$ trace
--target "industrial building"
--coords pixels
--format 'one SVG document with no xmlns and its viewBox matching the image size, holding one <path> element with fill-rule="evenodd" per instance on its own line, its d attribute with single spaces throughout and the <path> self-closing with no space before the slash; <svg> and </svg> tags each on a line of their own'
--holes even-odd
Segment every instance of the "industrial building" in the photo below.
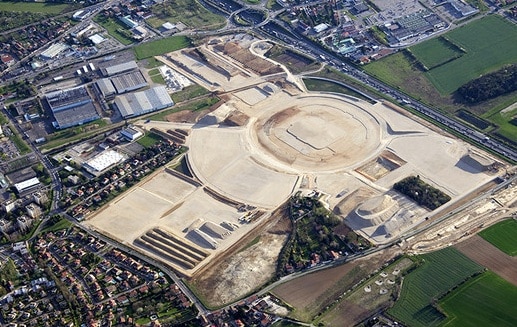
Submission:
<svg viewBox="0 0 517 327">
<path fill-rule="evenodd" d="M 140 70 L 136 71 L 117 76 L 112 78 L 111 81 L 118 94 L 120 94 L 136 90 L 147 86 L 148 84 L 141 72 L 139 71 Z"/>
<path fill-rule="evenodd" d="M 83 124 L 100 118 L 94 106 L 91 98 L 85 86 L 78 87 L 51 92 L 45 95 L 46 100 L 53 114 L 56 121 L 52 123 L 56 129 L 61 129 Z"/>
<path fill-rule="evenodd" d="M 69 48 L 69 46 L 63 43 L 57 43 L 52 45 L 46 50 L 41 53 L 40 56 L 42 59 L 47 60 L 53 59 L 63 51 Z"/>
<path fill-rule="evenodd" d="M 112 66 L 107 67 L 102 70 L 103 75 L 106 76 L 111 76 L 122 73 L 138 69 L 138 64 L 134 61 L 130 61 L 124 63 Z"/>
<path fill-rule="evenodd" d="M 124 160 L 125 158 L 123 155 L 113 150 L 107 150 L 102 152 L 98 155 L 87 161 L 83 163 L 84 168 L 94 175 L 98 175 L 99 174 L 110 167 Z"/>
<path fill-rule="evenodd" d="M 24 192 L 32 190 L 40 186 L 40 182 L 37 177 L 35 177 L 30 179 L 14 184 L 14 186 L 18 194 L 20 194 Z"/>
<path fill-rule="evenodd" d="M 109 78 L 104 78 L 96 81 L 95 85 L 98 91 L 102 96 L 104 98 L 109 100 L 110 99 L 114 97 L 116 93 L 116 90 L 112 82 Z"/>
<path fill-rule="evenodd" d="M 144 91 L 132 93 L 125 95 L 116 97 L 114 103 L 121 114 L 123 118 L 135 117 L 144 114 L 172 106 L 174 103 L 169 95 L 165 86 L 158 86 Z"/>
<path fill-rule="evenodd" d="M 130 141 L 134 141 L 135 140 L 139 137 L 143 135 L 143 133 L 137 130 L 133 127 L 129 127 L 125 129 L 124 128 L 121 132 L 121 135 Z"/>
</svg>

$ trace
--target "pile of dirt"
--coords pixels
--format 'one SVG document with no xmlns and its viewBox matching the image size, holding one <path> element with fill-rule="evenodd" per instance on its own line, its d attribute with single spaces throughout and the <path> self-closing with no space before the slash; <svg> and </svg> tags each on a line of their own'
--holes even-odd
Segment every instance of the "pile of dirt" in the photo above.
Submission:
<svg viewBox="0 0 517 327">
<path fill-rule="evenodd" d="M 356 190 L 342 199 L 335 207 L 333 211 L 336 215 L 346 216 L 356 208 L 360 203 L 377 195 L 376 192 L 371 189 L 362 187 Z"/>
<path fill-rule="evenodd" d="M 228 126 L 245 126 L 248 122 L 250 117 L 243 113 L 239 111 L 233 111 L 223 122 L 222 124 Z"/>
<path fill-rule="evenodd" d="M 206 109 L 208 110 L 193 111 L 185 110 L 170 114 L 165 117 L 165 120 L 169 122 L 193 123 L 195 123 L 210 112 L 210 110 Z"/>
</svg>

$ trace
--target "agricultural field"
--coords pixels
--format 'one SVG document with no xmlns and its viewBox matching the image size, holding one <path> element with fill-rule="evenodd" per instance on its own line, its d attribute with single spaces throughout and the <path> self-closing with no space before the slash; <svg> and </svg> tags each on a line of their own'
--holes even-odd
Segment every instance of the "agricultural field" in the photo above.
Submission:
<svg viewBox="0 0 517 327">
<path fill-rule="evenodd" d="M 494 273 L 488 271 L 461 286 L 455 291 L 440 301 L 439 305 L 448 317 L 442 325 L 447 327 L 492 326 L 517 326 L 517 316 L 514 309 L 517 308 L 517 287 L 509 283 Z"/>
<path fill-rule="evenodd" d="M 517 38 L 517 27 L 498 15 L 491 15 L 468 24 L 448 32 L 443 36 L 452 44 L 465 51 L 464 55 L 443 65 L 430 70 L 426 74 L 441 94 L 451 94 L 462 85 L 480 75 L 496 70 L 507 64 L 511 64 L 517 62 L 517 43 L 513 41 Z M 442 57 L 439 51 L 433 51 L 429 48 L 428 51 L 422 58 L 417 55 L 421 52 L 414 53 L 418 60 L 429 61 L 431 56 L 435 54 L 438 58 Z M 425 42 L 419 47 L 426 47 Z M 438 49 L 442 50 L 443 46 L 439 46 Z"/>
<path fill-rule="evenodd" d="M 392 259 L 397 253 L 390 250 L 385 251 L 371 255 L 364 259 L 355 260 L 333 268 L 321 270 L 295 279 L 282 284 L 276 287 L 271 291 L 274 295 L 294 308 L 288 316 L 301 321 L 310 322 L 328 306 L 339 299 L 341 295 L 380 267 L 386 262 Z M 362 312 L 364 309 L 358 309 Z"/>
<path fill-rule="evenodd" d="M 419 257 L 421 265 L 405 277 L 399 298 L 396 302 L 394 306 L 386 312 L 405 324 L 413 327 L 424 326 L 437 326 L 441 324 L 445 318 L 443 314 L 434 306 L 438 300 L 452 289 L 462 283 L 466 281 L 472 276 L 482 271 L 483 267 L 475 263 L 455 249 L 450 247 L 439 251 L 423 255 Z"/>
<path fill-rule="evenodd" d="M 411 53 L 426 67 L 429 69 L 432 69 L 449 61 L 460 57 L 463 53 L 460 51 L 443 37 L 438 37 L 422 43 L 421 43 L 410 48 Z"/>
<path fill-rule="evenodd" d="M 184 36 L 174 36 L 170 37 L 153 41 L 140 45 L 134 47 L 135 54 L 138 60 L 140 60 L 174 51 L 179 50 L 183 48 L 190 47 L 191 43 L 190 39 Z"/>
<path fill-rule="evenodd" d="M 164 2 L 153 6 L 152 9 L 154 16 L 146 20 L 148 23 L 155 28 L 159 28 L 164 23 L 169 22 L 173 24 L 180 22 L 184 24 L 189 28 L 196 29 L 207 29 L 211 30 L 220 28 L 224 26 L 225 22 L 224 18 L 221 16 L 211 12 L 194 0 L 177 0 L 173 2 Z"/>
<path fill-rule="evenodd" d="M 517 256 L 517 221 L 513 219 L 509 219 L 496 224 L 483 231 L 479 233 L 479 235 L 505 253 L 511 256 Z"/>
<path fill-rule="evenodd" d="M 333 305 L 316 320 L 314 324 L 322 324 L 326 326 L 349 326 L 356 325 L 367 318 L 371 313 L 380 311 L 392 305 L 400 288 L 402 277 L 414 264 L 412 260 L 406 257 L 402 257 L 380 271 L 345 295 L 337 304 Z"/>
</svg>

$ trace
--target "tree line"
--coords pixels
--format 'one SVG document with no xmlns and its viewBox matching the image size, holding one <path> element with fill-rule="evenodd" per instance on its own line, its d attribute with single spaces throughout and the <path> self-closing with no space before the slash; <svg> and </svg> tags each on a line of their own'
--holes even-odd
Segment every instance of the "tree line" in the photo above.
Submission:
<svg viewBox="0 0 517 327">
<path fill-rule="evenodd" d="M 486 100 L 494 98 L 517 90 L 517 64 L 513 64 L 503 68 L 500 70 L 482 76 L 476 79 L 470 81 L 462 86 L 457 90 L 457 94 L 467 103 L 472 104 L 476 104 Z"/>
</svg>

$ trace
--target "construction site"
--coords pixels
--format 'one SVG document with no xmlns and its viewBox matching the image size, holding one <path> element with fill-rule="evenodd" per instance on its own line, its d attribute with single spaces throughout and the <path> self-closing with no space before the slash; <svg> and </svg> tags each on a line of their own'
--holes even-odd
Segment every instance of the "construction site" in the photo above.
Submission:
<svg viewBox="0 0 517 327">
<path fill-rule="evenodd" d="M 500 173 L 491 168 L 495 159 L 460 140 L 444 133 L 383 102 L 368 102 L 348 96 L 307 91 L 300 77 L 292 74 L 285 67 L 262 56 L 271 44 L 245 35 L 214 39 L 195 49 L 180 50 L 157 58 L 171 69 L 209 90 L 225 96 L 217 108 L 193 121 L 142 121 L 135 124 L 143 129 L 171 137 L 190 148 L 185 157 L 188 174 L 168 168 L 155 174 L 119 197 L 94 216 L 84 222 L 90 227 L 170 265 L 183 276 L 191 277 L 225 256 L 225 252 L 240 245 L 241 240 L 268 222 L 271 213 L 300 189 L 318 190 L 325 205 L 343 218 L 346 224 L 375 244 L 387 243 L 404 235 L 427 221 L 432 212 L 393 190 L 393 184 L 410 175 L 418 175 L 422 180 L 450 196 L 452 200 L 444 206 L 454 206 L 466 196 L 494 180 Z"/>
</svg>

